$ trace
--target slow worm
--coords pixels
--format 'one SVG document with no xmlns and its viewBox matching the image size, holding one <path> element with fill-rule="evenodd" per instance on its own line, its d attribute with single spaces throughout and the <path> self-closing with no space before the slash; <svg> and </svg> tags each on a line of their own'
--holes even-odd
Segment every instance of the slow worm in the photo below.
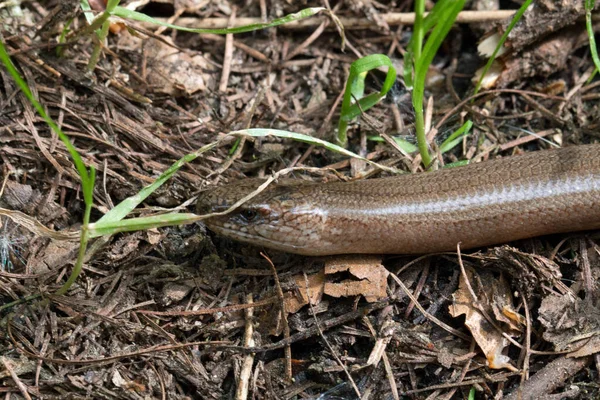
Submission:
<svg viewBox="0 0 600 400">
<path fill-rule="evenodd" d="M 412 254 L 454 250 L 460 241 L 462 248 L 473 248 L 548 234 L 600 228 L 600 145 L 584 145 L 536 152 L 432 172 L 350 182 L 318 183 L 298 183 L 288 180 L 272 186 L 228 215 L 206 219 L 206 225 L 214 232 L 233 239 L 273 249 L 310 256 L 355 253 Z M 256 188 L 257 180 L 246 180 L 241 183 L 214 188 L 202 193 L 197 204 L 198 213 L 223 211 Z"/>
</svg>

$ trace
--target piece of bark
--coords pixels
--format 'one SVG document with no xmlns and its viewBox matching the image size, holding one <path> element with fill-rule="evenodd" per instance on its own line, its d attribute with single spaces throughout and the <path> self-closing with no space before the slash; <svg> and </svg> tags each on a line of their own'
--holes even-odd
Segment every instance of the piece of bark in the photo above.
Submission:
<svg viewBox="0 0 600 400">
<path fill-rule="evenodd" d="M 545 36 L 572 24 L 578 19 L 585 15 L 584 1 L 560 0 L 539 0 L 532 3 L 521 19 L 510 32 L 507 40 L 503 46 L 514 51 L 519 51 L 529 45 L 538 41 Z M 513 18 L 509 18 L 503 22 L 498 32 L 502 36 Z"/>
<path fill-rule="evenodd" d="M 588 39 L 584 24 L 576 27 L 566 28 L 552 35 L 541 42 L 534 45 L 528 50 L 508 58 L 504 58 L 504 67 L 496 83 L 496 87 L 500 88 L 507 87 L 510 83 L 536 76 L 547 77 L 559 70 L 565 69 L 569 58 L 573 51 L 587 43 Z"/>
<path fill-rule="evenodd" d="M 564 386 L 567 380 L 589 364 L 591 360 L 591 357 L 575 358 L 571 358 L 561 357 L 551 362 L 539 371 L 527 381 L 503 398 L 506 400 L 531 400 L 538 399 L 551 393 L 558 388 Z"/>
</svg>

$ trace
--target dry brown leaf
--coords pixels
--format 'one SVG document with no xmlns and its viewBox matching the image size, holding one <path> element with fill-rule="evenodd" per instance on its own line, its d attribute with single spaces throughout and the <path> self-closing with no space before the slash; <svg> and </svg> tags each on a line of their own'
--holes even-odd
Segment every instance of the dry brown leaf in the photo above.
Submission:
<svg viewBox="0 0 600 400">
<path fill-rule="evenodd" d="M 214 66 L 207 61 L 203 55 L 198 54 L 194 55 L 190 55 L 164 43 L 152 39 L 152 44 L 145 46 L 148 52 L 148 73 L 147 80 L 150 85 L 154 86 L 156 91 L 171 95 L 192 94 L 199 91 L 203 91 L 209 88 L 214 88 L 215 84 L 213 75 L 206 72 L 214 70 Z"/>
<path fill-rule="evenodd" d="M 32 274 L 41 274 L 52 271 L 76 260 L 79 249 L 79 243 L 68 241 L 51 241 L 41 251 L 28 259 L 26 270 Z"/>
<path fill-rule="evenodd" d="M 525 324 L 525 318 L 516 312 L 513 308 L 513 300 L 509 285 L 505 280 L 504 275 L 501 275 L 498 281 L 498 285 L 495 284 L 490 287 L 493 294 L 493 300 L 490 304 L 494 314 L 495 319 L 506 324 L 506 327 L 510 329 L 512 334 L 518 334 L 522 332 L 522 328 Z"/>
<path fill-rule="evenodd" d="M 488 366 L 493 369 L 507 368 L 512 371 L 518 371 L 510 362 L 510 358 L 502 354 L 509 342 L 484 316 L 474 304 L 474 300 L 468 288 L 464 275 L 461 275 L 458 289 L 453 295 L 453 303 L 448 309 L 453 318 L 465 314 L 465 324 L 471 332 L 475 340 L 484 353 L 488 362 Z M 503 279 L 499 280 L 488 274 L 482 279 L 474 279 L 476 273 L 471 269 L 467 269 L 467 276 L 475 293 L 488 315 L 492 315 L 492 302 L 504 298 L 508 304 L 512 303 L 510 288 Z M 486 282 L 485 288 L 480 287 L 477 282 Z"/>
<path fill-rule="evenodd" d="M 320 273 L 313 274 L 307 277 L 308 281 L 308 294 L 307 291 L 307 286 L 303 274 L 296 275 L 294 278 L 297 288 L 296 293 L 291 293 L 285 298 L 284 303 L 285 311 L 288 313 L 295 313 L 308 303 L 310 298 L 310 303 L 314 305 L 318 304 L 321 300 L 323 294 L 325 277 L 323 271 L 318 272 Z"/>
<path fill-rule="evenodd" d="M 387 278 L 389 273 L 381 263 L 381 258 L 376 256 L 349 256 L 345 257 L 338 257 L 328 260 L 325 265 L 325 274 L 330 275 L 341 272 L 348 272 L 360 280 L 353 280 L 347 279 L 340 282 L 326 282 L 324 290 L 325 294 L 335 297 L 346 297 L 359 295 L 363 295 L 368 302 L 374 302 L 380 299 L 387 297 Z"/>
<path fill-rule="evenodd" d="M 556 351 L 572 350 L 567 357 L 581 357 L 600 352 L 600 310 L 589 301 L 573 297 L 567 294 L 561 296 L 550 294 L 543 299 L 539 309 L 539 320 L 545 328 L 543 338 L 553 344 Z"/>
<path fill-rule="evenodd" d="M 49 238 L 54 240 L 65 241 L 74 241 L 79 240 L 79 231 L 55 231 L 48 228 L 42 224 L 36 219 L 18 211 L 0 208 L 0 216 L 5 216 L 11 219 L 15 223 L 25 228 L 36 235 Z"/>
</svg>

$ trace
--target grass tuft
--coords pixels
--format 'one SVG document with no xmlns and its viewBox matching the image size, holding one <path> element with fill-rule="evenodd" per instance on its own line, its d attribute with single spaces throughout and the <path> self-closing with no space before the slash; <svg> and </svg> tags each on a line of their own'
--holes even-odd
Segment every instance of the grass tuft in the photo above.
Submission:
<svg viewBox="0 0 600 400">
<path fill-rule="evenodd" d="M 347 143 L 347 128 L 350 120 L 356 117 L 376 104 L 385 97 L 395 82 L 397 73 L 389 57 L 382 54 L 374 54 L 358 59 L 352 63 L 347 81 L 342 104 L 340 119 L 338 125 L 338 142 L 344 147 Z M 380 91 L 364 96 L 364 83 L 367 73 L 372 70 L 380 68 L 385 66 L 388 69 L 385 80 Z M 352 102 L 353 98 L 356 100 L 354 104 Z"/>
<path fill-rule="evenodd" d="M 423 163 L 427 169 L 431 163 L 431 156 L 427 145 L 425 128 L 423 104 L 426 75 L 433 58 L 453 25 L 457 15 L 464 7 L 465 0 L 442 0 L 438 1 L 427 17 L 423 18 L 425 4 L 425 0 L 415 0 L 415 23 L 412 37 L 404 59 L 404 78 L 406 86 L 413 89 L 412 100 L 415 113 L 415 128 L 418 147 Z M 423 43 L 428 32 L 427 40 Z"/>
</svg>

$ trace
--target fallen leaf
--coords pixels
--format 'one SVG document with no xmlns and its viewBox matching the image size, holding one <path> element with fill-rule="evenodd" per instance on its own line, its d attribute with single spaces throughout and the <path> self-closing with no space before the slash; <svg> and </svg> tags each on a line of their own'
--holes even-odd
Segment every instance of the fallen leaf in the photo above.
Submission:
<svg viewBox="0 0 600 400">
<path fill-rule="evenodd" d="M 296 275 L 294 278 L 297 288 L 295 292 L 289 294 L 284 301 L 284 306 L 287 313 L 295 313 L 305 305 L 309 303 L 309 296 L 310 298 L 310 305 L 317 305 L 321 300 L 323 293 L 325 278 L 323 271 L 307 276 L 308 284 L 308 294 L 307 291 L 307 285 L 303 274 Z"/>
<path fill-rule="evenodd" d="M 325 274 L 330 276 L 340 272 L 347 272 L 360 280 L 346 279 L 339 282 L 325 282 L 324 293 L 334 297 L 347 297 L 361 295 L 369 302 L 374 302 L 387 297 L 387 278 L 389 273 L 381 263 L 381 258 L 374 256 L 348 256 L 344 257 L 336 257 L 326 261 L 325 268 Z"/>
<path fill-rule="evenodd" d="M 550 294 L 543 299 L 539 309 L 539 321 L 545 328 L 543 338 L 554 345 L 556 351 L 571 350 L 567 357 L 581 357 L 600 352 L 600 310 L 589 301 L 574 297 L 569 294 L 562 295 Z"/>
<path fill-rule="evenodd" d="M 471 332 L 476 342 L 485 355 L 490 368 L 497 369 L 505 368 L 514 371 L 518 371 L 510 362 L 510 358 L 502 354 L 509 342 L 484 316 L 480 310 L 475 306 L 473 298 L 468 288 L 464 275 L 461 275 L 458 289 L 453 295 L 453 303 L 448 309 L 453 318 L 465 314 L 465 324 Z M 492 311 L 496 300 L 501 299 L 504 304 L 512 303 L 510 288 L 504 279 L 496 279 L 491 274 L 487 274 L 483 277 L 475 279 L 475 272 L 471 269 L 467 269 L 466 275 L 481 305 L 485 310 L 488 316 L 495 315 Z M 486 282 L 485 286 L 481 287 L 480 282 Z M 496 303 L 495 308 L 500 308 Z"/>
</svg>

